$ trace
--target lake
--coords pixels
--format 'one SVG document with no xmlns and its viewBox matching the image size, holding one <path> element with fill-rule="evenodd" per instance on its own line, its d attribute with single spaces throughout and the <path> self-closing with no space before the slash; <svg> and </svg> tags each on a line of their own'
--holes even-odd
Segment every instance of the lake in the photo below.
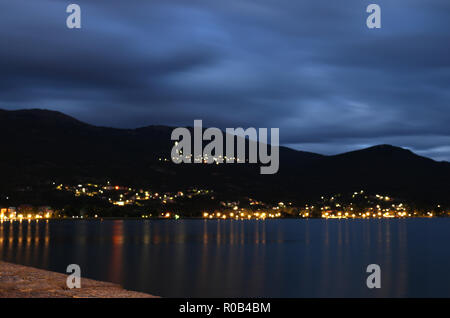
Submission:
<svg viewBox="0 0 450 318">
<path fill-rule="evenodd" d="M 83 277 L 122 284 L 127 289 L 145 292 L 165 297 L 450 297 L 450 219 L 444 218 L 416 219 L 331 220 L 313 219 L 283 219 L 260 221 L 210 220 L 70 220 L 7 222 L 0 223 L 0 259 L 6 261 L 64 273 L 68 264 L 80 264 Z M 366 269 L 369 264 L 378 264 L 381 268 L 381 289 L 368 289 L 366 285 Z"/>
</svg>

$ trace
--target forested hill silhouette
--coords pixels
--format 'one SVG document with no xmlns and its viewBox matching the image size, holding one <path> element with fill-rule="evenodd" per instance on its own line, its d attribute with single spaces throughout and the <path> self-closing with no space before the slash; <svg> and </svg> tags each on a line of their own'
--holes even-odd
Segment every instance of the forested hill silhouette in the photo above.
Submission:
<svg viewBox="0 0 450 318">
<path fill-rule="evenodd" d="M 450 202 L 450 163 L 436 161 L 419 156 L 408 150 L 388 145 L 381 145 L 337 155 L 327 156 L 299 151 L 284 147 L 280 147 L 280 171 L 274 175 L 259 175 L 259 164 L 227 165 L 186 164 L 176 165 L 169 161 L 172 144 L 170 137 L 173 127 L 155 126 L 133 129 L 119 129 L 89 125 L 59 112 L 33 109 L 13 111 L 0 110 L 0 143 L 2 151 L 0 162 L 0 188 L 5 191 L 28 185 L 44 184 L 50 182 L 65 183 L 90 182 L 110 180 L 115 183 L 150 186 L 160 189 L 174 189 L 191 186 L 203 186 L 225 193 L 263 197 L 267 200 L 308 200 L 326 194 L 365 190 L 399 196 L 421 202 Z"/>
</svg>

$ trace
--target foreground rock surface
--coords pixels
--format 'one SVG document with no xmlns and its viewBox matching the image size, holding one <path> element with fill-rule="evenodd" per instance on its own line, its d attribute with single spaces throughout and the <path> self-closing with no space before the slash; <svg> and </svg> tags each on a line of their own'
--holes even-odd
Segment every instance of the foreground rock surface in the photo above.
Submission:
<svg viewBox="0 0 450 318">
<path fill-rule="evenodd" d="M 118 285 L 111 283 L 97 281 L 89 279 L 81 278 L 81 289 L 68 289 L 66 283 L 67 275 L 59 273 L 3 262 L 0 261 L 0 298 L 97 298 L 157 298 L 148 294 L 130 291 L 124 289 Z"/>
</svg>

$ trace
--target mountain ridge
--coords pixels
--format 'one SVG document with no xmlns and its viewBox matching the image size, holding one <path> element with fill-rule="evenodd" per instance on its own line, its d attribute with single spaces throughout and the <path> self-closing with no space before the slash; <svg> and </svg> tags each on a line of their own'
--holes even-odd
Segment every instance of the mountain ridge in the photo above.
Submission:
<svg viewBox="0 0 450 318">
<path fill-rule="evenodd" d="M 191 186 L 210 188 L 222 193 L 271 198 L 275 200 L 305 200 L 329 193 L 353 192 L 361 189 L 429 202 L 450 201 L 450 189 L 448 185 L 450 178 L 450 163 L 437 161 L 415 154 L 410 150 L 389 145 L 380 145 L 330 156 L 301 151 L 280 146 L 280 171 L 274 175 L 259 175 L 259 165 L 251 164 L 239 165 L 173 164 L 169 159 L 172 146 L 170 135 L 173 128 L 159 125 L 130 129 L 93 126 L 59 112 L 34 109 L 15 111 L 0 110 L 0 141 L 3 151 L 0 161 L 0 188 L 4 193 L 16 187 L 50 182 L 73 183 L 95 180 L 101 182 L 110 180 L 118 184 L 148 185 L 157 189 L 179 189 Z"/>
<path fill-rule="evenodd" d="M 150 130 L 153 131 L 170 132 L 177 127 L 162 125 L 148 125 L 135 128 L 120 128 L 94 125 L 84 122 L 62 112 L 53 110 L 36 108 L 28 109 L 10 110 L 0 109 L 0 116 L 7 114 L 14 114 L 21 115 L 25 118 L 30 119 L 50 119 L 50 116 L 53 116 L 53 119 L 63 120 L 88 127 L 124 131 L 146 132 Z M 359 149 L 336 154 L 330 155 L 321 154 L 313 152 L 295 149 L 285 146 L 279 146 L 288 149 L 291 151 L 324 157 L 339 157 L 364 151 L 381 150 L 399 150 L 411 153 L 416 156 L 428 159 L 437 162 L 449 162 L 447 161 L 437 161 L 428 157 L 418 155 L 411 150 L 400 146 L 396 146 L 389 144 L 379 144 Z M 193 126 L 183 126 L 189 129 L 193 129 Z"/>
</svg>

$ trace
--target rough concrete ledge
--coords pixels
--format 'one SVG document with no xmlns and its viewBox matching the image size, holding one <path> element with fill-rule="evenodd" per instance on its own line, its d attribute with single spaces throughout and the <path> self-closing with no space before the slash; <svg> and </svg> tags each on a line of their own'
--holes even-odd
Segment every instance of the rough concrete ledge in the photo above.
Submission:
<svg viewBox="0 0 450 318">
<path fill-rule="evenodd" d="M 68 289 L 66 285 L 66 280 L 68 275 L 4 262 L 0 262 L 0 298 L 158 298 L 148 294 L 126 290 L 116 284 L 81 278 L 81 289 Z"/>
</svg>

